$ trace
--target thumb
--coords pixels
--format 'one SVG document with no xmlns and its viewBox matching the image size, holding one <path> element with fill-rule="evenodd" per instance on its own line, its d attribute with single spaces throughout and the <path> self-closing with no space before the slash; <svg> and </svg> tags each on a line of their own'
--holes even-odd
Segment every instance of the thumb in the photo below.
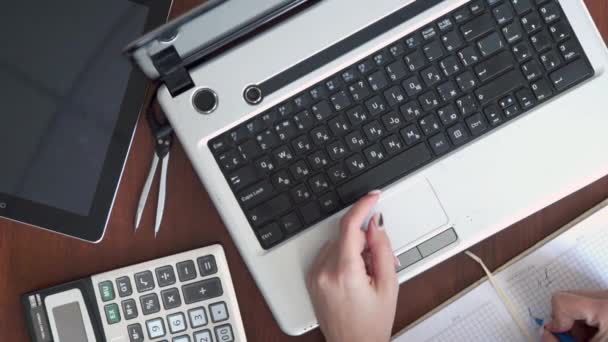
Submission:
<svg viewBox="0 0 608 342">
<path fill-rule="evenodd" d="M 383 225 L 383 219 L 382 214 L 375 214 L 370 221 L 367 232 L 367 243 L 371 256 L 373 273 L 372 278 L 377 290 L 390 293 L 397 293 L 397 278 L 395 268 L 395 260 L 392 248 L 390 242 Z"/>
</svg>

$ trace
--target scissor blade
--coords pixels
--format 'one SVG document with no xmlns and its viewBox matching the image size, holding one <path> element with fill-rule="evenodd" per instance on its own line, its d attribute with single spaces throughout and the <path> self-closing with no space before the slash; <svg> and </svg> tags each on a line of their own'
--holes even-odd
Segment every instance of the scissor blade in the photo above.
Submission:
<svg viewBox="0 0 608 342">
<path fill-rule="evenodd" d="M 160 184 L 158 198 L 156 215 L 155 230 L 155 238 L 158 233 L 161 225 L 165 207 L 166 187 L 167 172 L 168 164 L 170 153 L 166 153 L 168 154 L 162 159 L 160 180 Z"/>
<path fill-rule="evenodd" d="M 135 230 L 137 230 L 139 226 L 145 206 L 156 171 L 159 161 L 159 159 L 155 152 L 151 167 L 143 189 L 141 193 L 137 209 L 135 224 Z"/>
</svg>

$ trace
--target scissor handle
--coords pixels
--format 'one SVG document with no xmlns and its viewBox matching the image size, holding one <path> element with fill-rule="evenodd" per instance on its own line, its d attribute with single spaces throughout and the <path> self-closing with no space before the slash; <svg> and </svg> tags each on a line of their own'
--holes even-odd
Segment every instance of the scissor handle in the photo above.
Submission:
<svg viewBox="0 0 608 342">
<path fill-rule="evenodd" d="M 166 156 L 169 152 L 173 142 L 173 130 L 169 123 L 165 120 L 161 122 L 153 109 L 149 109 L 147 113 L 147 121 L 150 128 L 155 139 L 155 149 L 156 153 L 161 159 Z"/>
</svg>

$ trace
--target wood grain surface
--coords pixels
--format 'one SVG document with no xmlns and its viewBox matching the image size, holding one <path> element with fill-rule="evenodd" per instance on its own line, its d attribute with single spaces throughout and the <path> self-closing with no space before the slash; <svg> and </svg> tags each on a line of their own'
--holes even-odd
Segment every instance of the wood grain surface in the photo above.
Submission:
<svg viewBox="0 0 608 342">
<path fill-rule="evenodd" d="M 138 198 L 150 166 L 153 148 L 150 133 L 144 120 L 140 120 L 104 240 L 98 244 L 88 244 L 5 220 L 0 218 L 0 341 L 28 341 L 24 317 L 18 298 L 23 293 L 136 263 L 219 242 L 225 247 L 248 338 L 254 342 L 297 341 L 324 341 L 318 329 L 296 339 L 281 332 L 236 249 L 207 194 L 178 142 L 172 151 L 168 174 L 167 203 L 163 224 L 157 239 L 153 235 L 154 206 L 149 204 L 143 216 L 142 227 L 135 235 L 133 225 Z M 473 250 L 485 259 L 491 269 L 496 268 L 579 215 L 608 196 L 608 180 L 607 176 L 475 246 Z M 398 331 L 483 276 L 479 268 L 462 255 L 457 255 L 401 286 L 397 316 L 393 331 Z M 588 6 L 606 41 L 608 37 L 608 0 L 586 0 Z M 174 0 L 173 17 L 197 5 L 200 1 Z M 156 202 L 157 178 L 147 204 Z"/>
</svg>

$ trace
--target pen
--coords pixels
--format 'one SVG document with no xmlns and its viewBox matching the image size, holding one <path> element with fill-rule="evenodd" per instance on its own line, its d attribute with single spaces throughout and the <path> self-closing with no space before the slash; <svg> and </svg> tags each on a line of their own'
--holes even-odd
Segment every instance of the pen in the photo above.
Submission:
<svg viewBox="0 0 608 342">
<path fill-rule="evenodd" d="M 566 333 L 555 333 L 554 336 L 561 342 L 576 342 L 576 340 L 570 335 Z M 533 317 L 534 320 L 536 324 L 540 327 L 542 327 L 544 325 L 544 321 L 543 320 L 539 318 Z"/>
</svg>

